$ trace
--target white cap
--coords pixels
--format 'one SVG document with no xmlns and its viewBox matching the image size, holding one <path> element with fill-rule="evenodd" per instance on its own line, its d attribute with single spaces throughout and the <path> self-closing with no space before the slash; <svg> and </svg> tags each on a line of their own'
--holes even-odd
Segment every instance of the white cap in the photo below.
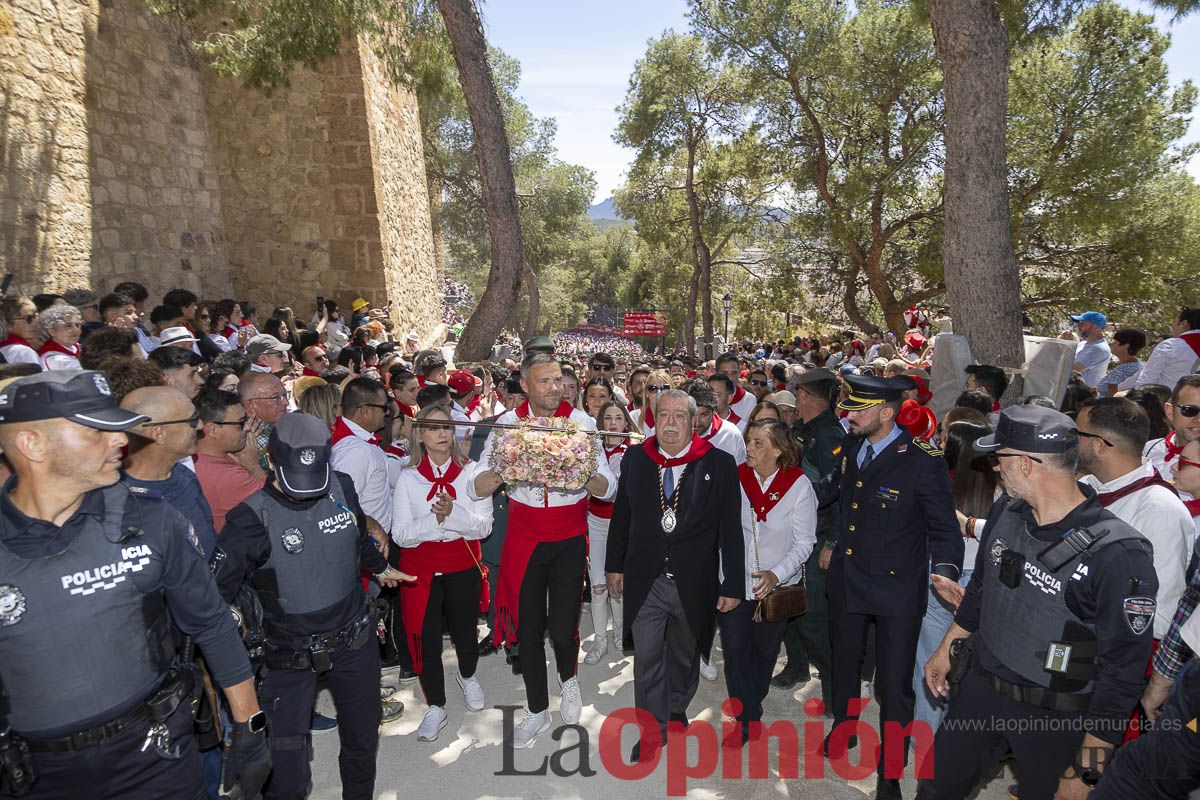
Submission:
<svg viewBox="0 0 1200 800">
<path fill-rule="evenodd" d="M 796 408 L 796 399 L 793 392 L 782 390 L 771 394 L 764 398 L 782 407 Z"/>
</svg>

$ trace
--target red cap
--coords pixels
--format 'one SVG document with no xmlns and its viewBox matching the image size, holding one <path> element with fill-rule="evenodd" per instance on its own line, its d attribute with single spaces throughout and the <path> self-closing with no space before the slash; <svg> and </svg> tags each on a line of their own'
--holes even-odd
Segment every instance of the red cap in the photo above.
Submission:
<svg viewBox="0 0 1200 800">
<path fill-rule="evenodd" d="M 447 384 L 457 395 L 464 395 L 476 388 L 482 385 L 482 381 L 477 378 L 468 370 L 461 369 L 450 374 L 447 380 Z"/>
<path fill-rule="evenodd" d="M 918 332 L 912 331 L 905 335 L 904 340 L 909 347 L 913 349 L 918 349 L 923 348 L 927 341 L 926 338 Z"/>
</svg>

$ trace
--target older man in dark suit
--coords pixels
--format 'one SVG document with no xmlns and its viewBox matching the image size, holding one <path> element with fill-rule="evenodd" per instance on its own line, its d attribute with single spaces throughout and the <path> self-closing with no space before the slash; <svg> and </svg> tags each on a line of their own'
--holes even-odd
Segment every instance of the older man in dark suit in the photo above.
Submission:
<svg viewBox="0 0 1200 800">
<path fill-rule="evenodd" d="M 610 595 L 626 599 L 625 642 L 634 642 L 635 707 L 649 711 L 659 724 L 659 736 L 646 736 L 634 747 L 631 760 L 652 759 L 670 720 L 686 723 L 686 710 L 697 689 L 700 657 L 710 653 L 716 620 L 713 611 L 726 612 L 737 606 L 744 591 L 744 551 L 737 466 L 733 458 L 692 433 L 695 401 L 684 392 L 671 390 L 659 394 L 656 406 L 656 436 L 625 453 L 611 522 L 605 564 Z"/>
</svg>

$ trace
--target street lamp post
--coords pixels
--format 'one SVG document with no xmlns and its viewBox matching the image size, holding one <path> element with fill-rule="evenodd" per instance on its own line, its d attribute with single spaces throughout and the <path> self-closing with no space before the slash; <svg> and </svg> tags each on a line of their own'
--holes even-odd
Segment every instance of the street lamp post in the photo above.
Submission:
<svg viewBox="0 0 1200 800">
<path fill-rule="evenodd" d="M 726 342 L 726 346 L 728 347 L 729 337 L 729 314 L 732 307 L 733 299 L 732 294 L 728 292 L 722 297 L 724 313 L 724 337 Z"/>
</svg>

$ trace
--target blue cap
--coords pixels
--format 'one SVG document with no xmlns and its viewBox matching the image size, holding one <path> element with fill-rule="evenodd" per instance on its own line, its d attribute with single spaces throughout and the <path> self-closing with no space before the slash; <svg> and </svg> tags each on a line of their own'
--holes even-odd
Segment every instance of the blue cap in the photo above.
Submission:
<svg viewBox="0 0 1200 800">
<path fill-rule="evenodd" d="M 1096 311 L 1088 311 L 1076 316 L 1069 316 L 1073 322 L 1089 322 L 1101 328 L 1107 327 L 1107 318 L 1103 313 Z"/>
</svg>

